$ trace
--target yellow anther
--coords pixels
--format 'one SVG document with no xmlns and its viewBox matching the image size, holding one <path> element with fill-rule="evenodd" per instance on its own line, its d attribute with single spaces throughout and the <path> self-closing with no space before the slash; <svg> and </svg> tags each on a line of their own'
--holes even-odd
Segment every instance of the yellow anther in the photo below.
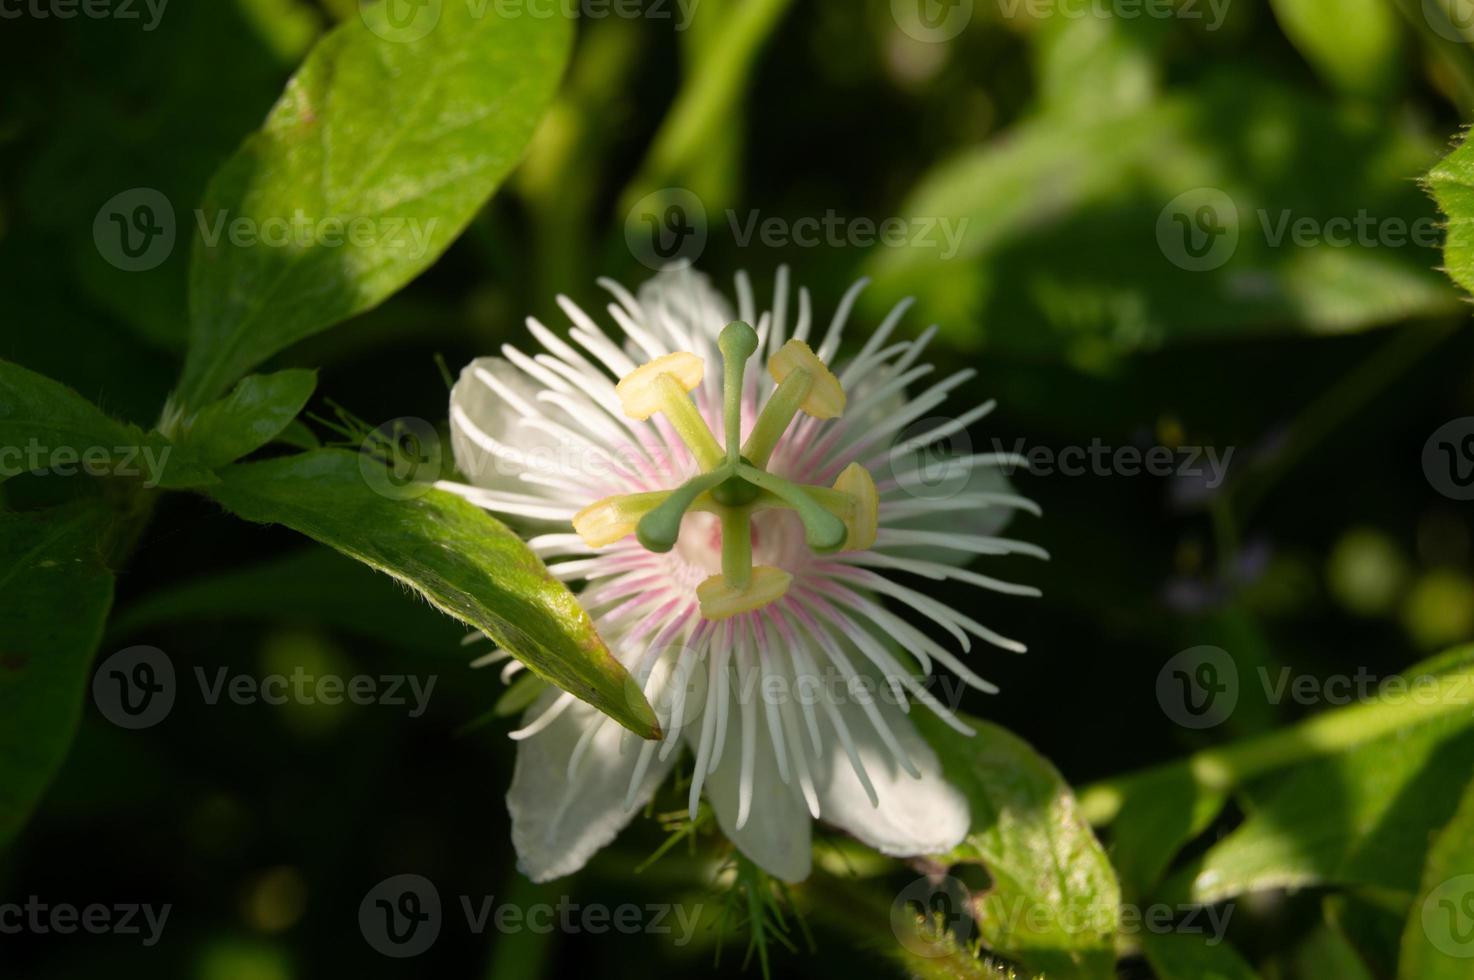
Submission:
<svg viewBox="0 0 1474 980">
<path fill-rule="evenodd" d="M 759 609 L 780 598 L 786 593 L 792 581 L 792 574 L 772 566 L 757 566 L 752 569 L 751 580 L 745 589 L 738 589 L 731 586 L 723 575 L 714 575 L 696 587 L 702 616 L 709 620 L 721 620 Z"/>
<path fill-rule="evenodd" d="M 700 384 L 704 375 L 704 363 L 700 357 L 688 352 L 675 352 L 652 360 L 625 376 L 616 386 L 616 393 L 627 416 L 642 421 L 648 420 L 654 413 L 668 409 L 672 392 L 668 384 L 661 381 L 664 376 L 675 380 L 684 393 L 688 393 Z"/>
<path fill-rule="evenodd" d="M 851 497 L 852 504 L 841 517 L 849 531 L 842 550 L 849 551 L 866 550 L 873 546 L 877 538 L 879 494 L 873 479 L 866 469 L 858 463 L 851 463 L 840 474 L 832 488 Z"/>
<path fill-rule="evenodd" d="M 801 370 L 808 374 L 811 380 L 810 388 L 800 407 L 807 415 L 822 419 L 836 418 L 842 415 L 846 404 L 845 393 L 838 379 L 823 363 L 804 341 L 792 338 L 769 360 L 768 369 L 773 378 L 780 384 L 795 370 Z"/>
<path fill-rule="evenodd" d="M 579 511 L 572 519 L 573 528 L 587 546 L 597 548 L 612 544 L 635 532 L 638 522 L 668 496 L 668 492 L 645 493 L 613 496 L 601 499 Z"/>
</svg>

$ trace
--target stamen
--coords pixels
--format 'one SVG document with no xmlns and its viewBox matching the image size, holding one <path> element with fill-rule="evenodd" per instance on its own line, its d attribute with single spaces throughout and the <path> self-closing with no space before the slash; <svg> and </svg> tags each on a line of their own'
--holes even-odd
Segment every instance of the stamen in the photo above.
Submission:
<svg viewBox="0 0 1474 980">
<path fill-rule="evenodd" d="M 813 386 L 813 376 L 806 370 L 796 370 L 786 376 L 765 405 L 742 451 L 742 455 L 760 467 L 767 465 L 772 452 L 804 402 L 808 398 Z"/>
<path fill-rule="evenodd" d="M 641 520 L 672 494 L 665 491 L 611 496 L 600 500 L 578 512 L 572 519 L 573 527 L 585 544 L 592 548 L 610 545 L 633 533 Z"/>
<path fill-rule="evenodd" d="M 843 413 L 846 401 L 843 389 L 838 380 L 801 339 L 789 340 L 769 362 L 769 372 L 778 383 L 778 388 L 764 407 L 742 453 L 758 467 L 766 466 L 771 453 L 799 410 L 815 418 L 824 419 L 837 418 Z"/>
<path fill-rule="evenodd" d="M 722 453 L 706 423 L 689 397 L 689 393 L 700 384 L 704 374 L 704 364 L 695 354 L 677 352 L 653 360 L 625 376 L 615 388 L 625 414 L 641 421 L 647 420 L 657 412 L 663 413 L 703 468 L 708 470 L 722 461 Z"/>
<path fill-rule="evenodd" d="M 696 587 L 702 616 L 710 620 L 721 620 L 761 608 L 782 597 L 787 591 L 792 581 L 792 574 L 772 566 L 758 566 L 751 569 L 751 580 L 745 588 L 734 588 L 724 575 L 711 576 Z"/>
<path fill-rule="evenodd" d="M 867 550 L 875 544 L 878 533 L 878 520 L 879 498 L 876 486 L 868 471 L 858 463 L 851 463 L 839 476 L 834 485 L 834 489 L 846 494 L 852 499 L 853 505 L 849 519 L 845 520 L 848 533 L 843 548 L 847 551 L 858 551 Z"/>
</svg>

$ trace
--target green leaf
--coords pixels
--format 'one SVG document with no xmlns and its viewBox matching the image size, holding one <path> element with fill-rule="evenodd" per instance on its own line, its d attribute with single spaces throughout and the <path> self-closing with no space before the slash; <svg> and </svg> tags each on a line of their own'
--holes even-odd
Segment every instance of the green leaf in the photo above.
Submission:
<svg viewBox="0 0 1474 980">
<path fill-rule="evenodd" d="M 1474 966 L 1474 781 L 1466 786 L 1454 817 L 1439 831 L 1430 848 L 1417 898 L 1413 903 L 1402 938 L 1398 972 L 1399 980 L 1466 980 Z"/>
<path fill-rule="evenodd" d="M 1154 933 L 1147 930 L 1141 937 L 1143 951 L 1159 980 L 1258 980 L 1258 975 L 1233 947 L 1223 942 L 1197 935 L 1178 933 Z"/>
<path fill-rule="evenodd" d="M 1033 46 L 1040 108 L 1044 113 L 1086 120 L 1106 114 L 1122 116 L 1153 102 L 1160 86 L 1162 44 L 1169 32 L 1169 25 L 1161 19 L 1145 18 L 1125 19 L 1101 8 L 1084 8 L 1066 15 L 1060 10 L 1039 22 Z"/>
<path fill-rule="evenodd" d="M 0 514 L 0 621 L 5 624 L 0 640 L 0 848 L 12 840 L 61 765 L 76 730 L 83 702 L 88 667 L 98 644 L 113 596 L 114 577 L 101 558 L 100 548 L 114 515 L 101 503 L 90 501 L 51 511 Z"/>
<path fill-rule="evenodd" d="M 1474 143 L 1465 138 L 1454 151 L 1434 166 L 1425 179 L 1425 184 L 1446 216 L 1446 238 L 1444 248 L 1444 270 L 1467 292 L 1474 293 Z"/>
<path fill-rule="evenodd" d="M 938 322 L 953 342 L 973 349 L 986 342 L 1030 356 L 1066 354 L 1084 365 L 1173 342 L 1295 331 L 1312 334 L 1344 332 L 1457 309 L 1457 299 L 1435 272 L 1437 227 L 1432 209 L 1411 181 L 1436 159 L 1437 142 L 1366 113 L 1304 96 L 1260 77 L 1224 72 L 1128 112 L 1083 119 L 1057 111 L 1025 119 L 1002 136 L 935 169 L 901 208 L 936 246 L 882 249 L 869 264 L 877 285 L 866 301 L 881 309 L 903 296 L 916 295 L 920 322 Z M 1335 239 L 1301 235 L 1298 245 L 1293 227 L 1304 218 Z M 1363 214 L 1375 223 L 1363 248 L 1353 221 Z M 1430 247 L 1406 243 L 1415 231 Z"/>
<path fill-rule="evenodd" d="M 172 445 L 157 432 L 144 433 L 139 427 L 112 419 L 69 387 L 10 362 L 0 361 L 0 481 L 24 472 L 45 471 L 61 475 L 87 474 L 139 480 L 146 486 L 177 488 L 204 485 L 214 480 L 214 475 L 187 451 Z"/>
<path fill-rule="evenodd" d="M 540 677 L 586 701 L 645 738 L 658 737 L 658 721 L 641 691 L 605 646 L 581 605 L 514 533 L 481 510 L 446 492 L 420 485 L 391 499 L 373 479 L 377 460 L 342 450 L 320 450 L 275 460 L 236 465 L 221 471 L 221 482 L 207 491 L 231 512 L 254 522 L 282 524 L 328 545 L 416 589 L 435 607 L 486 633 Z"/>
<path fill-rule="evenodd" d="M 414 40 L 389 20 L 390 3 L 369 4 L 317 43 L 262 126 L 214 176 L 202 202 L 190 273 L 190 346 L 179 395 L 187 411 L 212 399 L 248 370 L 289 345 L 380 303 L 436 261 L 518 161 L 558 83 L 572 39 L 566 16 L 499 15 L 496 4 L 437 3 L 438 23 Z"/>
<path fill-rule="evenodd" d="M 186 426 L 183 440 L 207 466 L 217 468 L 238 460 L 276 439 L 299 414 L 316 388 L 316 371 L 294 369 L 267 375 L 254 375 L 241 380 L 227 397 L 206 406 Z"/>
<path fill-rule="evenodd" d="M 963 843 L 943 860 L 984 866 L 992 880 L 991 888 L 973 898 L 973 910 L 983 943 L 992 950 L 1056 977 L 1114 977 L 1114 938 L 1120 922 L 1120 888 L 1105 853 L 1078 810 L 1074 795 L 1054 767 L 1023 741 L 1000 727 L 970 717 L 964 720 L 978 731 L 973 738 L 960 737 L 928 713 L 913 713 L 913 718 L 942 761 L 945 777 L 968 797 L 973 826 Z"/>
<path fill-rule="evenodd" d="M 1310 63 L 1335 87 L 1352 95 L 1365 96 L 1384 96 L 1392 86 L 1398 73 L 1402 25 L 1394 5 L 1383 0 L 1272 0 L 1271 6 L 1284 32 Z"/>
<path fill-rule="evenodd" d="M 1426 722 L 1398 730 L 1346 752 L 1307 763 L 1251 793 L 1257 803 L 1248 819 L 1165 886 L 1168 895 L 1186 894 L 1194 901 L 1207 903 L 1258 890 L 1327 884 L 1369 886 L 1412 893 L 1417 887 L 1419 872 L 1431 833 L 1452 815 L 1463 783 L 1474 766 L 1474 724 L 1467 709 L 1439 712 Z M 1463 694 L 1474 705 L 1473 682 Z"/>
<path fill-rule="evenodd" d="M 1219 814 L 1227 799 L 1226 793 L 1199 785 L 1187 769 L 1167 769 L 1150 773 L 1130 784 L 1119 815 L 1112 826 L 1111 858 L 1129 892 L 1137 897 L 1148 894 L 1182 846 L 1202 832 Z"/>
</svg>

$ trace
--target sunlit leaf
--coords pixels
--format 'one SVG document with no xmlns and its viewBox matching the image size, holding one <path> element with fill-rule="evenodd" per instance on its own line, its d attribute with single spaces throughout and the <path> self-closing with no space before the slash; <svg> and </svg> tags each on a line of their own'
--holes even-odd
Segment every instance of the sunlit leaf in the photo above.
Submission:
<svg viewBox="0 0 1474 980">
<path fill-rule="evenodd" d="M 389 496 L 370 483 L 364 468 L 379 465 L 370 458 L 342 450 L 320 450 L 275 460 L 235 465 L 221 471 L 221 483 L 209 488 L 209 494 L 236 515 L 258 523 L 283 524 L 387 574 L 416 590 L 435 607 L 486 633 L 539 676 L 586 701 L 638 734 L 652 738 L 658 731 L 657 719 L 641 691 L 605 646 L 580 604 L 514 533 L 481 510 L 448 493 L 426 487 L 410 495 Z"/>
<path fill-rule="evenodd" d="M 380 303 L 433 263 L 462 230 L 519 159 L 561 76 L 572 36 L 567 16 L 504 12 L 498 5 L 447 3 L 421 9 L 425 30 L 391 21 L 391 3 L 370 4 L 318 42 L 259 131 L 215 174 L 201 206 L 190 275 L 190 347 L 179 398 L 196 409 L 245 372 L 284 347 Z"/>
<path fill-rule="evenodd" d="M 973 911 L 984 946 L 1054 977 L 1113 977 L 1114 939 L 1120 920 L 1120 887 L 1103 850 L 1080 813 L 1072 792 L 1052 765 L 1018 737 L 997 726 L 975 719 L 965 719 L 978 733 L 972 738 L 961 737 L 928 714 L 917 712 L 912 715 L 943 762 L 945 777 L 968 797 L 973 827 L 963 843 L 944 860 L 982 865 L 992 880 L 990 889 L 973 897 Z"/>
</svg>

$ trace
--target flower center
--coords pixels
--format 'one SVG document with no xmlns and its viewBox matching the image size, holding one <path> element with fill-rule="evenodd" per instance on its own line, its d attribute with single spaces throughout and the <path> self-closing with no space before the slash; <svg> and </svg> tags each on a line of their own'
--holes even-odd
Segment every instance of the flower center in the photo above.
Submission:
<svg viewBox="0 0 1474 980">
<path fill-rule="evenodd" d="M 703 617 L 714 620 L 756 610 L 784 596 L 793 576 L 776 566 L 753 566 L 752 515 L 767 509 L 789 509 L 799 518 L 807 547 L 819 554 L 868 548 L 875 540 L 879 495 L 866 469 L 851 463 L 831 488 L 796 484 L 767 470 L 772 453 L 798 413 L 829 420 L 842 415 L 847 398 L 838 380 L 802 340 L 789 340 L 767 363 L 777 386 L 745 442 L 741 440 L 741 403 L 746 364 L 760 345 L 751 326 L 739 321 L 728 324 L 717 339 L 723 360 L 723 424 L 726 447 L 720 446 L 689 396 L 704 377 L 704 362 L 694 354 L 678 352 L 655 359 L 625 376 L 615 389 L 626 415 L 643 421 L 661 412 L 694 455 L 702 471 L 674 490 L 609 497 L 590 505 L 573 518 L 574 528 L 591 548 L 611 544 L 633 533 L 644 549 L 667 553 L 677 544 L 684 516 L 692 510 L 715 514 L 721 535 L 721 570 L 696 588 Z"/>
</svg>

